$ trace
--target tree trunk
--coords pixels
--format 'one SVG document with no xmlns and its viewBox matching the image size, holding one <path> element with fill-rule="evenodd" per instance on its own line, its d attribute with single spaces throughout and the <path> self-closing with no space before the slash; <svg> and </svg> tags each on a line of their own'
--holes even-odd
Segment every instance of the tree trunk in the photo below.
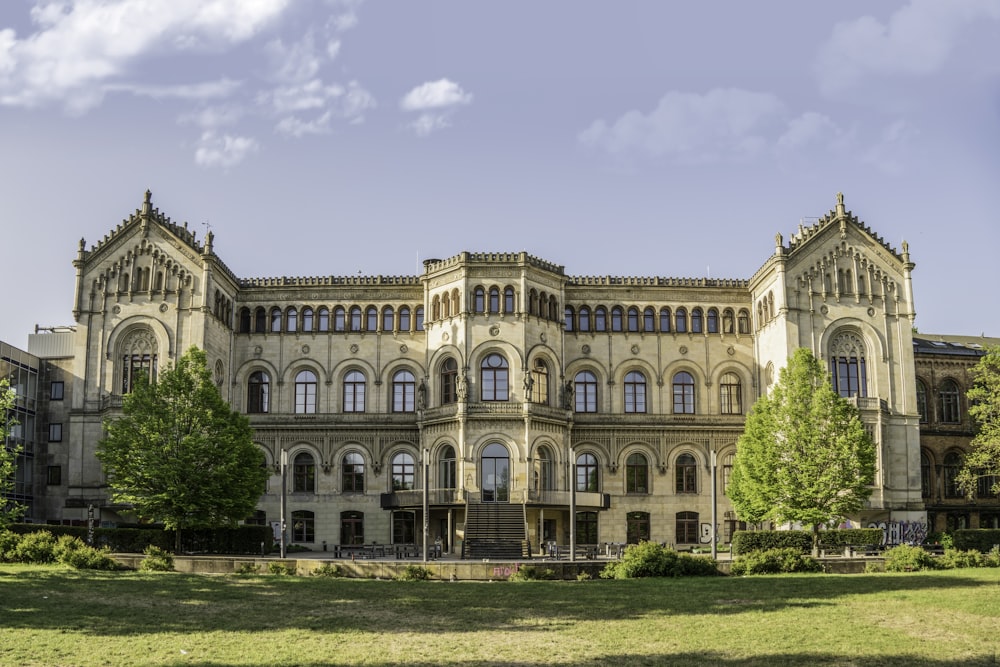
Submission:
<svg viewBox="0 0 1000 667">
<path fill-rule="evenodd" d="M 812 558 L 819 558 L 819 524 L 814 524 L 812 527 L 813 536 L 812 547 Z"/>
</svg>

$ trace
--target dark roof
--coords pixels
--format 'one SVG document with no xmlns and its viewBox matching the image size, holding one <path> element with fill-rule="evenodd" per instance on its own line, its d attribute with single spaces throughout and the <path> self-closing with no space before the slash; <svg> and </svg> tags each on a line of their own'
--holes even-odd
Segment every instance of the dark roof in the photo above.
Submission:
<svg viewBox="0 0 1000 667">
<path fill-rule="evenodd" d="M 914 355 L 939 355 L 977 357 L 985 355 L 989 347 L 1000 346 L 1000 338 L 993 338 L 981 336 L 942 335 L 936 334 L 915 334 L 913 337 Z"/>
</svg>

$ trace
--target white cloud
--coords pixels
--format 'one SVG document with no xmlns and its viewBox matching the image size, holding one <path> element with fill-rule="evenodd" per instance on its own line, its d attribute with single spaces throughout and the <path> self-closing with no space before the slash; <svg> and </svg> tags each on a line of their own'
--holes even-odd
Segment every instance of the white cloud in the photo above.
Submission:
<svg viewBox="0 0 1000 667">
<path fill-rule="evenodd" d="M 363 123 L 365 111 L 377 106 L 374 97 L 353 80 L 346 89 L 338 85 L 326 86 L 317 80 L 301 87 L 290 87 L 265 100 L 270 102 L 277 113 L 300 113 L 304 111 L 311 111 L 320 114 L 311 120 L 304 120 L 297 115 L 290 115 L 281 119 L 276 126 L 277 132 L 297 137 L 307 134 L 317 134 L 326 133 L 333 118 L 342 118 L 352 124 Z"/>
<path fill-rule="evenodd" d="M 170 98 L 192 100 L 203 100 L 228 97 L 241 86 L 241 82 L 228 79 L 222 79 L 217 81 L 194 84 L 166 85 L 122 84 L 108 84 L 102 88 L 107 92 L 127 92 L 137 96 L 148 97 L 155 99 L 165 99 Z"/>
<path fill-rule="evenodd" d="M 423 113 L 408 125 L 418 136 L 423 137 L 427 136 L 433 132 L 449 127 L 450 123 L 445 116 L 439 114 Z"/>
<path fill-rule="evenodd" d="M 244 114 L 244 110 L 236 105 L 225 105 L 223 106 L 212 106 L 203 108 L 197 111 L 183 114 L 178 118 L 179 123 L 191 124 L 204 129 L 214 129 L 235 124 Z"/>
<path fill-rule="evenodd" d="M 790 121 L 784 133 L 778 137 L 776 144 L 779 150 L 803 150 L 811 147 L 830 148 L 832 144 L 841 144 L 846 134 L 833 120 L 824 114 L 816 112 L 806 112 Z"/>
<path fill-rule="evenodd" d="M 401 108 L 405 111 L 422 111 L 430 109 L 439 109 L 470 104 L 473 98 L 472 94 L 465 92 L 459 84 L 443 78 L 437 81 L 427 82 L 416 87 L 407 93 L 400 102 Z"/>
<path fill-rule="evenodd" d="M 210 130 L 203 133 L 195 153 L 195 163 L 203 167 L 231 167 L 241 162 L 250 154 L 259 150 L 259 144 L 254 138 L 225 134 L 220 136 Z"/>
<path fill-rule="evenodd" d="M 907 5 L 894 12 L 885 24 L 871 16 L 864 16 L 853 21 L 836 24 L 829 40 L 820 49 L 816 66 L 821 90 L 824 94 L 835 95 L 850 89 L 868 77 L 923 76 L 938 72 L 944 67 L 966 28 L 981 20 L 1000 20 L 1000 3 L 995 0 L 911 0 Z"/>
<path fill-rule="evenodd" d="M 783 124 L 785 105 L 775 95 L 736 89 L 715 89 L 703 95 L 695 93 L 669 92 L 661 98 L 656 108 L 645 114 L 636 110 L 628 111 L 610 124 L 598 119 L 577 137 L 584 145 L 605 150 L 613 154 L 638 153 L 654 157 L 668 156 L 683 161 L 703 162 L 724 159 L 741 159 L 757 154 L 766 148 L 775 127 Z"/>
<path fill-rule="evenodd" d="M 280 133 L 295 137 L 300 137 L 309 134 L 327 134 L 330 130 L 330 124 L 332 112 L 328 110 L 318 117 L 310 121 L 304 121 L 294 116 L 290 116 L 282 119 L 277 125 L 275 129 Z"/>
</svg>

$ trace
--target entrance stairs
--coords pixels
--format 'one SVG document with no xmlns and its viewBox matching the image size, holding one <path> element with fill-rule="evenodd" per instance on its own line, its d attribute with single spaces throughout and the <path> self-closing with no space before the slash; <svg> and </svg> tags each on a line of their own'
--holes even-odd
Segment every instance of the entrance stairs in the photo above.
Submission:
<svg viewBox="0 0 1000 667">
<path fill-rule="evenodd" d="M 463 543 L 462 558 L 469 559 L 483 559 L 514 560 L 530 557 L 530 545 L 527 539 L 525 510 L 523 504 L 493 503 L 468 503 L 466 510 L 465 538 Z"/>
</svg>

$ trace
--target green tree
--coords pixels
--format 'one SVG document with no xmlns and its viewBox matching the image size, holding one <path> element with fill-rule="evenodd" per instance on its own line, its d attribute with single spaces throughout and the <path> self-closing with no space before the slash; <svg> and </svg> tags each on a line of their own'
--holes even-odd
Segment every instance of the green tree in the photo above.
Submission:
<svg viewBox="0 0 1000 667">
<path fill-rule="evenodd" d="M 875 473 L 875 448 L 854 406 L 834 391 L 828 375 L 811 351 L 801 347 L 792 356 L 769 395 L 760 398 L 747 416 L 744 434 L 739 439 L 728 493 L 741 519 L 753 522 L 772 520 L 779 522 L 799 522 L 812 527 L 814 552 L 818 547 L 819 530 L 822 525 L 860 510 L 869 496 Z"/>
<path fill-rule="evenodd" d="M 4 378 L 0 380 L 0 530 L 22 514 L 23 506 L 9 498 L 10 492 L 14 489 L 17 458 L 21 450 L 20 445 L 11 445 L 7 443 L 10 428 L 17 424 L 12 414 L 16 399 L 16 392 L 10 388 L 8 379 Z"/>
<path fill-rule="evenodd" d="M 264 490 L 267 475 L 262 452 L 252 443 L 252 432 L 247 418 L 231 409 L 212 382 L 204 352 L 193 346 L 172 367 L 161 372 L 155 382 L 139 381 L 124 399 L 122 417 L 105 422 L 106 437 L 99 444 L 97 455 L 105 468 L 115 501 L 130 503 L 141 518 L 162 522 L 167 528 L 177 530 L 176 545 L 179 550 L 182 529 L 230 526 L 250 515 Z"/>
<path fill-rule="evenodd" d="M 976 493 L 979 481 L 983 478 L 992 478 L 991 494 L 1000 494 L 1000 347 L 991 347 L 971 371 L 974 380 L 972 388 L 966 393 L 969 403 L 969 413 L 978 425 L 977 433 L 971 440 L 971 449 L 957 478 L 958 486 L 970 496 Z"/>
</svg>

